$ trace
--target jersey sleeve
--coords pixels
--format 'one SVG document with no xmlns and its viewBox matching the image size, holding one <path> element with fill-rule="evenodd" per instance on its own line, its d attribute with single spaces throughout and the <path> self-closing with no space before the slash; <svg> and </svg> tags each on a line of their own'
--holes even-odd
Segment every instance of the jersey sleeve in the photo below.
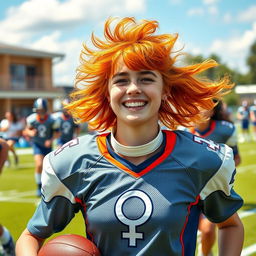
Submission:
<svg viewBox="0 0 256 256">
<path fill-rule="evenodd" d="M 231 147 L 237 146 L 238 142 L 237 134 L 237 130 L 235 126 L 234 125 L 234 129 L 233 132 L 227 141 L 226 144 Z"/>
<path fill-rule="evenodd" d="M 0 124 L 0 127 L 3 128 L 7 128 L 9 125 L 9 123 L 7 119 L 3 119 Z"/>
<path fill-rule="evenodd" d="M 234 162 L 232 149 L 226 145 L 223 144 L 225 152 L 222 163 L 220 167 L 213 177 L 209 180 L 201 191 L 200 195 L 202 206 L 202 210 L 205 216 L 211 221 L 216 223 L 221 222 L 225 220 L 234 214 L 243 204 L 243 200 L 233 189 L 235 178 L 236 171 Z"/>
<path fill-rule="evenodd" d="M 35 114 L 33 114 L 29 115 L 26 119 L 26 124 L 28 128 L 32 128 L 35 126 L 33 124 L 36 119 Z"/>
<path fill-rule="evenodd" d="M 227 141 L 227 142 L 225 143 L 233 149 L 233 153 L 235 157 L 237 155 L 239 154 L 238 145 L 238 141 L 237 130 L 235 126 L 234 125 L 234 129 L 233 132 Z"/>
<path fill-rule="evenodd" d="M 35 235 L 41 238 L 46 238 L 50 236 L 54 233 L 59 232 L 64 229 L 74 216 L 77 211 L 78 213 L 79 207 L 76 203 L 75 198 L 71 191 L 62 183 L 56 175 L 50 163 L 48 154 L 44 159 L 42 177 L 42 199 L 35 212 L 33 216 L 28 223 L 27 227 L 30 232 Z"/>
</svg>

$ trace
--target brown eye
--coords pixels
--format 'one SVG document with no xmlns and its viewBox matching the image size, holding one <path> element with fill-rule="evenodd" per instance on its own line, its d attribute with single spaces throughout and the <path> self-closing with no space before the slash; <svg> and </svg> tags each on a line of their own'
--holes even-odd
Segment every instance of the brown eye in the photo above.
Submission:
<svg viewBox="0 0 256 256">
<path fill-rule="evenodd" d="M 128 83 L 128 79 L 117 79 L 118 80 L 114 81 L 114 84 L 120 85 L 127 84 Z"/>
</svg>

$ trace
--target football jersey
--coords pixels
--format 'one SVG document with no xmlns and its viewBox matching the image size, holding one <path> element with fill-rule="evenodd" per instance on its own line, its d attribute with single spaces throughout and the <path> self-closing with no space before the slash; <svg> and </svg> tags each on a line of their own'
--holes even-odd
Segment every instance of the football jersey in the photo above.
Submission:
<svg viewBox="0 0 256 256">
<path fill-rule="evenodd" d="M 54 131 L 58 128 L 57 125 L 57 124 L 53 118 L 52 119 L 51 115 L 47 115 L 43 120 L 39 119 L 37 114 L 36 113 L 32 113 L 34 114 L 29 115 L 26 120 L 27 121 L 27 125 L 29 128 L 33 128 L 37 130 L 37 131 L 36 135 L 31 138 L 32 140 L 32 142 L 44 147 L 45 143 L 45 141 L 51 139 L 53 136 Z"/>
<path fill-rule="evenodd" d="M 256 105 L 252 105 L 250 108 L 250 112 L 253 112 L 256 117 Z"/>
<path fill-rule="evenodd" d="M 240 106 L 237 111 L 239 111 L 237 112 L 241 115 L 241 119 L 244 120 L 249 120 L 250 118 L 249 112 L 249 108 L 243 107 L 245 106 Z"/>
<path fill-rule="evenodd" d="M 206 138 L 213 141 L 217 143 L 222 143 L 226 144 L 232 148 L 234 152 L 233 151 L 234 155 L 238 154 L 238 146 L 237 148 L 238 141 L 237 136 L 237 132 L 236 128 L 234 124 L 230 122 L 222 120 L 211 120 L 211 121 L 209 126 L 210 127 L 203 131 L 197 130 L 199 129 L 194 128 L 190 130 L 192 133 L 204 138 Z"/>
<path fill-rule="evenodd" d="M 46 238 L 57 232 L 61 231 L 71 220 L 78 211 L 82 211 L 86 226 L 87 237 L 93 241 L 100 250 L 103 256 L 137 256 L 170 256 L 193 256 L 195 252 L 199 215 L 202 211 L 212 222 L 222 222 L 235 213 L 242 206 L 243 200 L 232 190 L 235 172 L 232 149 L 225 145 L 220 145 L 184 131 L 163 131 L 165 144 L 161 152 L 137 166 L 117 156 L 109 147 L 109 134 L 87 135 L 74 139 L 46 156 L 44 160 L 42 179 L 42 199 L 27 227 L 30 232 L 38 237 Z"/>
<path fill-rule="evenodd" d="M 66 116 L 61 112 L 57 112 L 53 114 L 53 118 L 57 121 L 60 133 L 60 135 L 59 139 L 63 142 L 67 142 L 72 139 L 73 139 L 73 137 L 75 130 L 78 126 L 79 125 L 75 124 L 73 119 L 72 116 Z"/>
</svg>

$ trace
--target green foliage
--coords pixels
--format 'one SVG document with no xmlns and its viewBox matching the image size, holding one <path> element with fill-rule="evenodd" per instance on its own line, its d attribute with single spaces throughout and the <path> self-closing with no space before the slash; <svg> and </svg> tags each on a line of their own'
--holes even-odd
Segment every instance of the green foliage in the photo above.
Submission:
<svg viewBox="0 0 256 256">
<path fill-rule="evenodd" d="M 229 94 L 225 95 L 224 100 L 228 106 L 238 106 L 240 102 L 240 98 L 239 97 L 234 91 L 233 89 Z"/>
<path fill-rule="evenodd" d="M 251 83 L 255 84 L 256 82 L 256 40 L 252 45 L 250 49 L 250 51 L 249 55 L 247 59 L 247 65 L 248 65 L 250 69 Z"/>
<path fill-rule="evenodd" d="M 188 64 L 193 64 L 202 62 L 207 59 L 214 59 L 218 64 L 219 62 L 219 66 L 216 67 L 208 70 L 203 73 L 202 76 L 205 76 L 212 80 L 220 79 L 221 78 L 226 75 L 228 75 L 235 84 L 241 84 L 239 85 L 248 84 L 256 84 L 256 41 L 255 41 L 250 48 L 250 51 L 248 56 L 246 60 L 246 62 L 249 67 L 249 71 L 245 74 L 243 74 L 237 71 L 230 68 L 226 64 L 222 62 L 220 57 L 214 53 L 207 57 L 205 57 L 201 55 L 196 55 L 194 56 L 190 54 L 186 55 L 185 59 L 185 63 Z"/>
</svg>

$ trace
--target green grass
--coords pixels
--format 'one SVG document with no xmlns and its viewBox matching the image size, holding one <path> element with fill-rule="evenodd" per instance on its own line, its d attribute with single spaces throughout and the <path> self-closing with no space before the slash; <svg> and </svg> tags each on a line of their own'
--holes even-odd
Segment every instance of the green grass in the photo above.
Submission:
<svg viewBox="0 0 256 256">
<path fill-rule="evenodd" d="M 17 240 L 21 233 L 25 228 L 28 221 L 33 214 L 39 201 L 35 194 L 36 187 L 34 179 L 34 164 L 32 155 L 20 155 L 20 164 L 16 167 L 4 168 L 3 172 L 0 178 L 0 223 L 7 227 L 11 232 L 15 240 Z M 85 234 L 84 221 L 81 214 L 77 214 L 77 215 L 66 229 L 59 233 L 58 234 L 74 233 L 83 235 Z M 3 202 L 3 198 L 9 197 L 9 200 Z M 29 191 L 29 195 L 21 193 Z M 26 200 L 28 202 L 23 202 Z"/>
<path fill-rule="evenodd" d="M 33 157 L 30 155 L 21 155 L 18 168 L 13 167 L 9 168 L 5 167 L 0 179 L 0 222 L 8 228 L 12 233 L 15 240 L 17 239 L 26 226 L 27 222 L 30 218 L 35 210 L 38 199 L 35 195 L 34 168 Z M 244 211 L 256 208 L 256 196 L 255 192 L 256 170 L 256 163 L 255 159 L 256 151 L 256 142 L 239 144 L 239 147 L 242 161 L 237 170 L 235 189 L 243 198 L 245 203 L 241 210 Z M 256 223 L 256 213 L 242 219 L 245 229 L 245 237 L 244 248 L 245 248 L 256 243 L 255 237 Z M 74 233 L 85 235 L 84 221 L 80 213 L 72 221 L 65 230 L 57 234 Z M 3 199 L 7 194 L 10 199 L 7 201 L 3 201 Z M 31 191 L 30 195 L 23 194 L 21 193 L 27 191 Z M 26 200 L 29 202 L 19 202 L 22 200 Z M 213 250 L 216 252 L 217 245 Z M 255 253 L 250 255 L 256 255 Z"/>
</svg>

